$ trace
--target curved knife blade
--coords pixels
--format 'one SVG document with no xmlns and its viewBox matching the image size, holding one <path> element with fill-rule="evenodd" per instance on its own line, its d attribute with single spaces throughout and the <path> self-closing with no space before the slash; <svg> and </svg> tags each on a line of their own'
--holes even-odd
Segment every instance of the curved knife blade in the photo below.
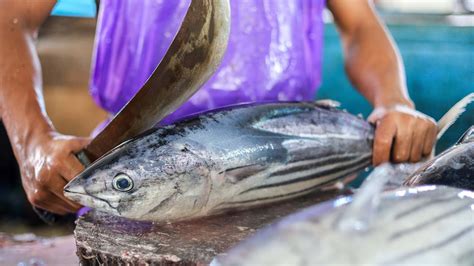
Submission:
<svg viewBox="0 0 474 266">
<path fill-rule="evenodd" d="M 217 68 L 226 50 L 230 28 L 230 9 L 228 0 L 192 0 L 181 27 L 164 57 L 149 79 L 141 89 L 113 119 L 91 142 L 78 157 L 87 165 L 94 161 L 122 142 L 135 136 L 154 126 L 165 117 L 174 111 L 187 100 L 207 81 Z"/>
</svg>

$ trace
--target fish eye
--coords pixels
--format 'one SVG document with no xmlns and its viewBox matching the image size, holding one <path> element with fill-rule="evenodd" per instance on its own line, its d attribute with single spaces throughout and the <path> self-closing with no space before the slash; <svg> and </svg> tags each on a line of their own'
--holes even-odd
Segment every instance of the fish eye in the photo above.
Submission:
<svg viewBox="0 0 474 266">
<path fill-rule="evenodd" d="M 124 192 L 130 191 L 133 187 L 134 186 L 133 181 L 128 175 L 121 173 L 117 175 L 116 175 L 113 180 L 112 182 L 113 188 L 119 191 Z"/>
</svg>

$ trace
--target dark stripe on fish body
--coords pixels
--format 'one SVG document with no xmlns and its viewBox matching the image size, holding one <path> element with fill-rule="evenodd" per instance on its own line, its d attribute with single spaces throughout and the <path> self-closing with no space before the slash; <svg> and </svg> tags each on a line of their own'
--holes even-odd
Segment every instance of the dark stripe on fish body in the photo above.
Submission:
<svg viewBox="0 0 474 266">
<path fill-rule="evenodd" d="M 293 184 L 322 177 L 332 174 L 338 173 L 353 167 L 358 166 L 362 169 L 369 165 L 370 162 L 368 161 L 362 165 L 359 164 L 367 160 L 373 155 L 369 155 L 359 159 L 354 162 L 334 168 L 325 170 L 307 175 L 304 175 L 300 177 L 285 181 L 277 183 L 268 184 L 255 187 L 244 191 L 239 194 L 240 195 L 256 190 L 273 187 L 277 187 L 286 185 Z"/>
<path fill-rule="evenodd" d="M 321 187 L 334 182 L 339 179 L 343 176 L 350 174 L 351 173 L 345 173 L 347 174 L 337 176 L 337 177 L 315 185 L 305 189 L 284 194 L 274 196 L 259 198 L 248 200 L 241 201 L 227 202 L 222 203 L 216 206 L 218 207 L 222 205 L 233 205 L 238 204 L 255 203 L 255 202 L 268 200 L 282 198 L 308 192 L 314 190 L 319 187 Z M 357 168 L 349 169 L 350 171 L 349 172 L 357 171 L 362 169 L 366 166 L 362 166 Z M 246 205 L 241 205 L 244 206 Z"/>
<path fill-rule="evenodd" d="M 436 223 L 440 221 L 441 220 L 448 218 L 466 209 L 466 207 L 470 206 L 472 204 L 470 203 L 466 205 L 465 205 L 437 216 L 429 219 L 428 221 L 421 223 L 415 226 L 395 233 L 391 236 L 390 236 L 389 240 L 392 241 L 404 236 L 417 230 L 421 230 L 423 228 Z"/>
<path fill-rule="evenodd" d="M 465 228 L 458 232 L 439 242 L 432 245 L 428 246 L 415 250 L 403 255 L 393 259 L 389 261 L 385 261 L 385 262 L 381 264 L 399 264 L 400 262 L 422 254 L 442 247 L 447 245 L 455 241 L 471 231 L 474 230 L 474 225 Z"/>
<path fill-rule="evenodd" d="M 290 166 L 284 169 L 273 172 L 269 177 L 270 178 L 276 176 L 278 176 L 296 172 L 307 170 L 311 168 L 314 168 L 331 164 L 339 162 L 342 160 L 350 159 L 354 159 L 358 156 L 353 154 L 349 154 L 347 155 L 335 155 L 329 156 L 323 159 L 316 161 L 314 159 L 298 161 L 298 165 L 294 166 Z"/>
<path fill-rule="evenodd" d="M 395 216 L 395 220 L 397 220 L 406 216 L 409 215 L 414 212 L 430 206 L 433 205 L 440 203 L 442 203 L 452 201 L 458 199 L 458 197 L 453 195 L 453 196 L 445 198 L 432 199 L 431 198 L 429 202 L 424 202 L 410 209 L 404 211 L 396 215 Z"/>
<path fill-rule="evenodd" d="M 266 170 L 268 168 L 264 165 L 258 164 L 249 164 L 251 165 L 247 165 L 230 168 L 219 172 L 219 174 L 225 174 L 225 175 L 230 177 L 232 182 L 238 182 L 260 173 Z"/>
</svg>

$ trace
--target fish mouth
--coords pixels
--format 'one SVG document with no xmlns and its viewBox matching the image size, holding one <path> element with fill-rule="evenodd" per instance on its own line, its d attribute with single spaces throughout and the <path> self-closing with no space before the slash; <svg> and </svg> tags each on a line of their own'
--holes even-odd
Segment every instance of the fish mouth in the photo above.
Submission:
<svg viewBox="0 0 474 266">
<path fill-rule="evenodd" d="M 81 204 L 88 207 L 95 209 L 105 210 L 105 211 L 113 214 L 120 215 L 120 213 L 117 208 L 113 206 L 107 201 L 91 194 L 86 191 L 83 186 L 73 186 L 67 185 L 64 189 L 63 194 L 68 198 L 73 201 Z"/>
</svg>

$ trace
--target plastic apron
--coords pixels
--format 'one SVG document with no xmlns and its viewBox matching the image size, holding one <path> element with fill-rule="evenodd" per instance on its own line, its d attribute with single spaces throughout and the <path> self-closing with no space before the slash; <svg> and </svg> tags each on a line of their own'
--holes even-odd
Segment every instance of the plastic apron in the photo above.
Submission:
<svg viewBox="0 0 474 266">
<path fill-rule="evenodd" d="M 231 8 L 231 30 L 229 44 L 220 67 L 207 83 L 188 101 L 175 112 L 166 118 L 164 124 L 186 115 L 235 103 L 250 102 L 300 100 L 312 100 L 321 81 L 321 54 L 323 34 L 322 12 L 325 4 L 325 0 L 230 0 Z M 147 0 L 102 0 L 99 15 L 90 87 L 92 95 L 97 104 L 113 114 L 121 109 L 145 82 L 166 52 L 182 21 L 191 1 Z"/>
</svg>

